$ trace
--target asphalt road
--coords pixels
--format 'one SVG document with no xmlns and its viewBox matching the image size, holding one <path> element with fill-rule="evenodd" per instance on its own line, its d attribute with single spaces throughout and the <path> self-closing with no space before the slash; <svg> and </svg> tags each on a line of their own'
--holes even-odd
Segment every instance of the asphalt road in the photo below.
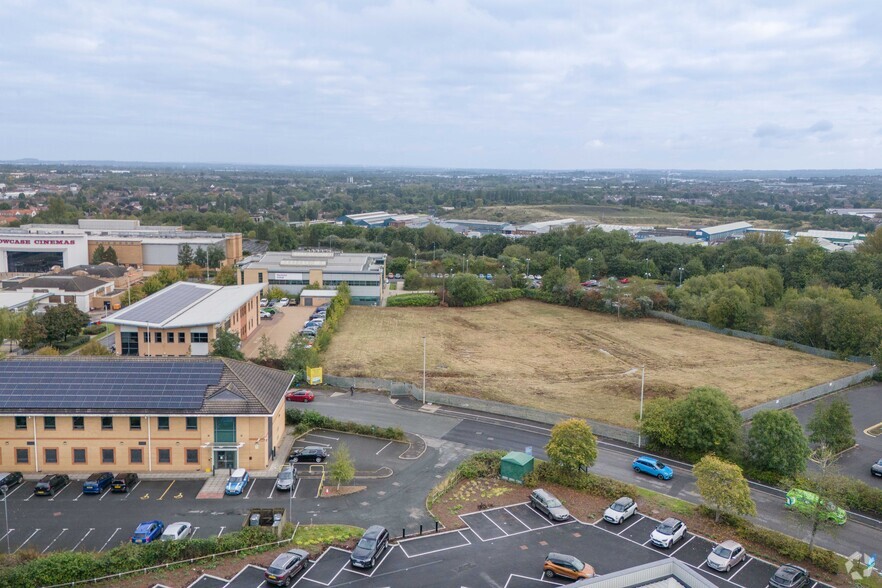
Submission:
<svg viewBox="0 0 882 588">
<path fill-rule="evenodd" d="M 409 432 L 425 435 L 430 446 L 443 442 L 454 442 L 475 450 L 486 449 L 524 450 L 530 446 L 537 457 L 544 457 L 543 448 L 548 439 L 548 427 L 534 423 L 500 418 L 467 411 L 440 408 L 433 415 L 415 410 L 412 403 L 397 405 L 381 395 L 363 393 L 351 398 L 347 395 L 339 395 L 315 403 L 311 408 L 334 418 L 381 425 L 397 425 Z M 596 473 L 647 488 L 694 503 L 701 503 L 689 465 L 664 460 L 676 471 L 673 480 L 666 482 L 634 473 L 630 466 L 638 450 L 622 445 L 600 441 L 597 461 L 591 470 Z M 817 532 L 816 544 L 844 555 L 856 552 L 877 553 L 882 542 L 882 522 L 853 514 L 846 526 Z M 782 493 L 777 489 L 751 484 L 758 513 L 753 520 L 764 527 L 780 531 L 805 540 L 809 538 L 809 531 L 797 517 L 784 509 Z M 440 440 L 434 443 L 432 437 Z"/>
</svg>

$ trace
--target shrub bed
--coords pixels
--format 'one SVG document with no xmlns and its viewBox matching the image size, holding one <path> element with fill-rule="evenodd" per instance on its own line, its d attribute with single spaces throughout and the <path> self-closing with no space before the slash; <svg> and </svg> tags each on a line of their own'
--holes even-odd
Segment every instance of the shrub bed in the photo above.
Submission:
<svg viewBox="0 0 882 588">
<path fill-rule="evenodd" d="M 52 346 L 61 351 L 69 350 L 89 342 L 90 338 L 88 335 L 84 335 L 76 337 L 71 337 L 66 340 L 53 342 Z"/>
<path fill-rule="evenodd" d="M 318 428 L 371 436 L 386 439 L 404 441 L 406 437 L 403 430 L 397 427 L 378 427 L 370 425 L 365 425 L 348 421 L 340 421 L 313 411 L 290 408 L 286 410 L 285 415 L 286 425 L 294 425 L 294 434 L 298 435 L 313 429 Z"/>
<path fill-rule="evenodd" d="M 500 450 L 489 450 L 476 453 L 465 459 L 440 483 L 431 490 L 427 498 L 427 508 L 429 509 L 449 490 L 463 479 L 475 479 L 485 477 L 498 477 L 500 470 L 501 460 L 508 452 Z"/>
<path fill-rule="evenodd" d="M 90 325 L 84 328 L 83 329 L 83 333 L 87 335 L 97 335 L 103 333 L 107 330 L 107 326 L 103 324 L 97 324 L 95 325 Z"/>
<path fill-rule="evenodd" d="M 419 293 L 417 294 L 406 294 L 393 296 L 388 298 L 386 303 L 387 307 L 428 307 L 437 306 L 441 303 L 438 296 L 434 294 Z"/>
<path fill-rule="evenodd" d="M 611 500 L 615 500 L 622 496 L 638 496 L 638 490 L 636 486 L 596 475 L 592 473 L 578 472 L 565 470 L 543 461 L 536 461 L 534 471 L 526 476 L 524 481 L 525 485 L 538 485 L 542 482 L 552 483 L 571 488 L 587 493 L 601 496 Z"/>
</svg>

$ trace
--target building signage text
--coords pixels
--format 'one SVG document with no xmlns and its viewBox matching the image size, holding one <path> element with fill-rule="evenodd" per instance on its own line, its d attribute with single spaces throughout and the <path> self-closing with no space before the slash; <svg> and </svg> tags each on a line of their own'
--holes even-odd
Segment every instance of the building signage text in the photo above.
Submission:
<svg viewBox="0 0 882 588">
<path fill-rule="evenodd" d="M 75 245 L 77 241 L 70 239 L 20 239 L 6 238 L 4 239 L 0 239 L 0 245 Z"/>
</svg>

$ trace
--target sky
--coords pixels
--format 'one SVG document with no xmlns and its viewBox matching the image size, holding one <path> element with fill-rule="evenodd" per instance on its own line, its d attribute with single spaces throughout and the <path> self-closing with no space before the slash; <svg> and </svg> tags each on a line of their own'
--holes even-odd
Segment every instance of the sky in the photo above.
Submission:
<svg viewBox="0 0 882 588">
<path fill-rule="evenodd" d="M 52 1 L 3 0 L 0 4 L 0 159 L 83 160 L 522 169 L 827 169 L 882 168 L 882 3 L 829 0 L 565 1 L 548 0 L 346 1 Z"/>
</svg>

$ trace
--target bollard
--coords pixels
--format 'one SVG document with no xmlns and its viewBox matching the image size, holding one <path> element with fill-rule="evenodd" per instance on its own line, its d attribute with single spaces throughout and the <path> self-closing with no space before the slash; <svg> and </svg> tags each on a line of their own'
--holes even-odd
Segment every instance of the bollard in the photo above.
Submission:
<svg viewBox="0 0 882 588">
<path fill-rule="evenodd" d="M 419 529 L 419 535 L 421 536 L 423 533 L 423 526 L 424 525 L 420 524 Z"/>
<path fill-rule="evenodd" d="M 435 521 L 435 530 L 436 534 L 438 532 L 439 522 L 437 521 Z"/>
<path fill-rule="evenodd" d="M 405 531 L 406 531 L 403 527 L 402 532 L 402 538 L 403 540 L 406 536 Z"/>
</svg>

